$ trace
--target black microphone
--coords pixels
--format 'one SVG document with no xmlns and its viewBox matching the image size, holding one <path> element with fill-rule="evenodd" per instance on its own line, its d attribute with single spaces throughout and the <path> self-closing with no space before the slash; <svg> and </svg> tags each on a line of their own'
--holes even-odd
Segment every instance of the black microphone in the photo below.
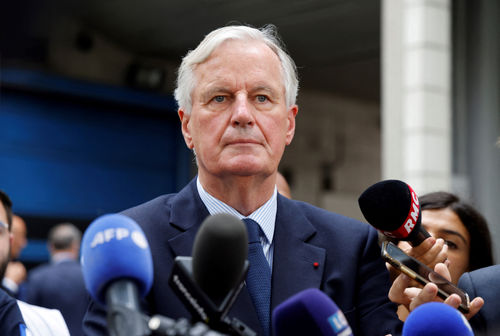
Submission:
<svg viewBox="0 0 500 336">
<path fill-rule="evenodd" d="M 244 223 L 233 215 L 227 214 L 215 214 L 206 218 L 202 224 L 195 238 L 191 257 L 183 256 L 176 257 L 169 283 L 176 294 L 190 312 L 194 320 L 204 322 L 212 329 L 233 335 L 255 335 L 257 334 L 242 322 L 235 318 L 230 319 L 227 315 L 242 287 L 249 265 L 247 260 L 248 246 L 247 230 Z"/>
<path fill-rule="evenodd" d="M 338 307 L 326 294 L 315 288 L 309 288 L 294 295 L 280 304 L 273 310 L 272 321 L 275 336 L 301 336 L 305 335 L 312 336 L 352 336 L 352 331 L 343 313 Z"/>
<path fill-rule="evenodd" d="M 408 184 L 399 180 L 384 180 L 373 185 L 364 191 L 359 198 L 358 201 L 361 211 L 368 222 L 383 234 L 389 237 L 409 241 L 413 246 L 417 246 L 431 235 L 421 226 L 421 214 L 418 196 Z"/>
</svg>

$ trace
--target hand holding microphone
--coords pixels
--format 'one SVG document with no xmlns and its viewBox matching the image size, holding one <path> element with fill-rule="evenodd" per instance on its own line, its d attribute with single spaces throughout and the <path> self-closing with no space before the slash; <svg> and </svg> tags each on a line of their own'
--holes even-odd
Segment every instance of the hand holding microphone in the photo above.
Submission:
<svg viewBox="0 0 500 336">
<path fill-rule="evenodd" d="M 418 259 L 431 268 L 432 268 L 438 263 L 447 261 L 447 247 L 442 239 L 434 240 L 427 240 L 430 235 L 422 226 L 422 216 L 418 196 L 410 186 L 404 182 L 399 180 L 384 180 L 373 185 L 364 191 L 358 199 L 359 206 L 366 220 L 381 233 L 390 238 L 409 242 L 414 248 L 409 247 L 404 249 L 407 254 Z"/>
<path fill-rule="evenodd" d="M 410 263 L 396 268 L 409 276 L 409 278 L 399 276 L 394 280 L 390 293 L 391 301 L 409 306 L 409 300 L 404 291 L 410 284 L 409 279 L 427 279 L 423 281 L 419 281 L 422 285 L 429 281 L 427 267 L 418 265 L 419 260 L 411 261 L 411 257 L 415 257 L 431 268 L 431 272 L 435 265 L 445 261 L 447 257 L 447 248 L 442 240 L 436 242 L 426 239 L 431 236 L 422 226 L 422 216 L 418 196 L 410 186 L 404 182 L 397 180 L 386 180 L 374 184 L 362 193 L 358 200 L 361 211 L 368 222 L 383 234 L 391 238 L 408 241 L 414 247 L 404 252 L 410 257 L 402 258 Z M 438 292 L 443 299 L 452 293 L 461 291 L 445 281 L 441 285 Z M 464 300 L 463 304 L 468 308 L 468 300 Z M 403 250 L 400 255 L 404 256 Z"/>
</svg>

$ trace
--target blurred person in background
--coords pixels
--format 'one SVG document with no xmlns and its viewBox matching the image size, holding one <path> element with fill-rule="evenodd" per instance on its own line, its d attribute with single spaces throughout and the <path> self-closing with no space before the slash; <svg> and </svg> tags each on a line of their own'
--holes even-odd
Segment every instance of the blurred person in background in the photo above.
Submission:
<svg viewBox="0 0 500 336">
<path fill-rule="evenodd" d="M 9 294 L 17 298 L 19 297 L 19 291 L 21 283 L 25 281 L 27 273 L 25 266 L 18 259 L 22 250 L 27 246 L 27 228 L 24 219 L 17 215 L 13 214 L 12 219 L 12 224 L 11 233 L 13 238 L 12 241 L 10 255 L 10 261 L 5 272 L 5 276 L 2 280 L 2 286 L 7 290 Z"/>
<path fill-rule="evenodd" d="M 82 326 L 82 321 L 87 308 L 88 300 L 79 259 L 79 255 L 81 238 L 81 232 L 77 227 L 70 223 L 63 223 L 53 227 L 49 232 L 48 237 L 48 247 L 51 257 L 50 263 L 41 265 L 33 269 L 29 272 L 25 287 L 26 287 L 24 300 L 29 303 L 48 308 L 54 308 L 60 310 L 69 328 L 71 335 L 83 335 Z"/>
<path fill-rule="evenodd" d="M 4 291 L 0 289 L 0 331 L 2 335 L 23 335 L 44 336 L 48 335 L 69 336 L 69 332 L 63 317 L 58 309 L 49 309 L 29 304 L 22 301 L 7 297 Z M 11 230 L 12 224 L 12 203 L 7 194 L 0 190 L 0 277 L 4 278 L 4 274 L 10 259 L 10 254 L 12 238 Z"/>
</svg>

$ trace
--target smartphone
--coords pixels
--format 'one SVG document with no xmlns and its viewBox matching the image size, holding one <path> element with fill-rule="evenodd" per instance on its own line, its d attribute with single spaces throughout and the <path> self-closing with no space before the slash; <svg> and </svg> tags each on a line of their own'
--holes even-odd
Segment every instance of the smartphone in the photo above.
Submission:
<svg viewBox="0 0 500 336">
<path fill-rule="evenodd" d="M 382 245 L 382 257 L 399 271 L 405 274 L 419 283 L 424 286 L 431 281 L 438 286 L 438 296 L 444 300 L 452 294 L 456 294 L 460 296 L 462 302 L 458 308 L 461 312 L 465 313 L 469 312 L 470 303 L 468 294 L 447 280 L 442 276 L 416 259 L 408 255 L 391 242 L 384 241 Z"/>
</svg>

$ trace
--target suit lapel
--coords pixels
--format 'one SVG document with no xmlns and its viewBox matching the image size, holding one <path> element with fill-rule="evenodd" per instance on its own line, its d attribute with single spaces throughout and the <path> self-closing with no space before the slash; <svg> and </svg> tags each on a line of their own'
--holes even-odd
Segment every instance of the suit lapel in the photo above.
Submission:
<svg viewBox="0 0 500 336">
<path fill-rule="evenodd" d="M 271 305 L 272 309 L 291 296 L 307 288 L 320 288 L 322 278 L 324 270 L 325 258 L 326 254 L 324 249 L 310 244 L 307 241 L 317 233 L 314 227 L 293 202 L 281 196 L 278 196 L 278 205 L 277 218 L 274 238 L 275 242 L 274 249 L 272 283 L 272 292 Z"/>
<path fill-rule="evenodd" d="M 208 211 L 200 198 L 196 188 L 196 178 L 191 181 L 186 188 L 182 189 L 172 202 L 171 207 L 170 225 L 179 229 L 179 234 L 172 237 L 167 241 L 176 256 L 191 256 L 194 240 L 201 224 L 209 215 Z"/>
</svg>

